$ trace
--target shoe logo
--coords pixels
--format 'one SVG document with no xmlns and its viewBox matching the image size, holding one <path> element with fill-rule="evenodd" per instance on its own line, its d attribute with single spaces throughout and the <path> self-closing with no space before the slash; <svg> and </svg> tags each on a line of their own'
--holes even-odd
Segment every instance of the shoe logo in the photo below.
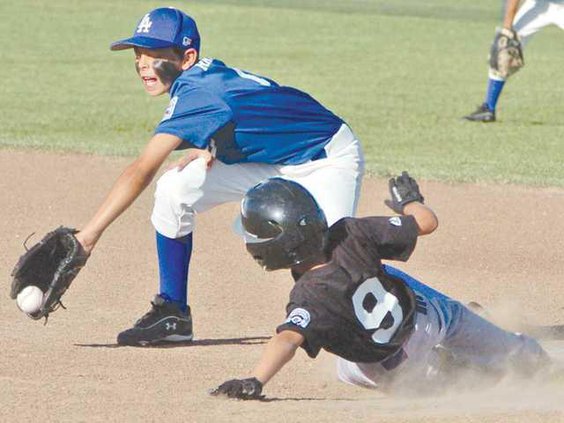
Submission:
<svg viewBox="0 0 564 423">
<path fill-rule="evenodd" d="M 174 330 L 176 330 L 176 322 L 172 323 L 167 322 L 165 323 L 166 329 L 167 331 Z"/>
<path fill-rule="evenodd" d="M 152 25 L 152 22 L 150 18 L 150 14 L 146 14 L 142 19 L 139 24 L 137 29 L 137 33 L 148 33 Z"/>
</svg>

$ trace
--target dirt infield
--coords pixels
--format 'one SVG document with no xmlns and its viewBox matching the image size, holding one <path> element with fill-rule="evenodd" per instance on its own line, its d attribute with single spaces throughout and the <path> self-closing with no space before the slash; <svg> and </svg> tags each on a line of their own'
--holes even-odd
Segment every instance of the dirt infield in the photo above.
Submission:
<svg viewBox="0 0 564 423">
<path fill-rule="evenodd" d="M 230 377 L 246 376 L 260 355 L 262 345 L 284 318 L 284 306 L 292 282 L 287 272 L 264 273 L 252 261 L 230 227 L 237 210 L 236 204 L 219 207 L 199 217 L 190 280 L 190 294 L 197 340 L 191 345 L 171 348 L 117 348 L 114 337 L 147 310 L 157 286 L 154 234 L 149 221 L 153 191 L 151 187 L 105 234 L 89 262 L 64 299 L 68 309 L 56 312 L 46 326 L 22 315 L 9 297 L 10 271 L 23 250 L 22 243 L 31 232 L 37 232 L 31 243 L 45 232 L 61 224 L 79 227 L 86 222 L 126 163 L 127 159 L 0 150 L 1 247 L 0 270 L 4 278 L 0 306 L 2 356 L 0 360 L 0 422 L 48 421 L 59 422 L 135 421 L 232 422 L 237 421 L 302 422 L 547 422 L 564 421 L 564 382 L 525 384 L 508 383 L 491 390 L 432 398 L 396 399 L 336 382 L 332 357 L 325 353 L 315 362 L 302 352 L 264 389 L 270 401 L 260 403 L 220 400 L 207 396 L 207 390 Z M 564 190 L 494 185 L 454 185 L 421 181 L 422 190 L 442 223 L 434 235 L 421 239 L 411 262 L 398 266 L 448 294 L 465 301 L 476 300 L 492 309 L 501 323 L 518 329 L 519 323 L 564 324 Z M 364 184 L 359 215 L 389 214 L 382 203 L 386 190 L 386 181 L 368 178 Z M 564 359 L 564 341 L 546 344 L 558 359 Z"/>
</svg>

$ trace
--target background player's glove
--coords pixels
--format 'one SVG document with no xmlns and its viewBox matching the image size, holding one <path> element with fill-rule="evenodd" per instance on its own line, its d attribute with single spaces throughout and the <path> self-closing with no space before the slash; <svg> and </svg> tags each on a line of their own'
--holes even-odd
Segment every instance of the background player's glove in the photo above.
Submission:
<svg viewBox="0 0 564 423">
<path fill-rule="evenodd" d="M 263 386 L 259 380 L 255 378 L 250 378 L 246 379 L 234 379 L 225 382 L 215 389 L 210 392 L 211 395 L 216 396 L 223 395 L 232 398 L 246 400 L 261 399 L 265 396 L 261 395 Z"/>
<path fill-rule="evenodd" d="M 512 75 L 524 66 L 524 61 L 521 42 L 518 35 L 514 29 L 498 28 L 493 42 L 490 51 L 489 61 L 491 73 L 504 79 Z"/>
<path fill-rule="evenodd" d="M 397 213 L 401 215 L 406 204 L 417 201 L 423 203 L 425 198 L 421 194 L 417 182 L 404 170 L 401 175 L 395 178 L 391 178 L 389 181 L 389 188 L 391 200 L 386 200 L 384 201 L 386 205 Z"/>
<path fill-rule="evenodd" d="M 31 285 L 39 287 L 43 293 L 42 303 L 38 311 L 33 313 L 28 313 L 28 316 L 36 320 L 45 317 L 62 305 L 60 299 L 80 270 L 86 263 L 88 256 L 75 236 L 76 230 L 64 227 L 60 227 L 55 230 L 46 234 L 43 239 L 21 256 L 12 272 L 13 279 L 11 287 L 11 298 L 16 299 L 19 293 L 26 287 Z"/>
</svg>

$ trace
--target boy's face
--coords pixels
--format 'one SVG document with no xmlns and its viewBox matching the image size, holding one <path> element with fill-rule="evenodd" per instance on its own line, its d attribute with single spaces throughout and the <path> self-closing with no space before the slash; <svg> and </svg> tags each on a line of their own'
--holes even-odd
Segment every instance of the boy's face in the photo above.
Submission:
<svg viewBox="0 0 564 423">
<path fill-rule="evenodd" d="M 144 87 L 147 93 L 153 96 L 157 96 L 169 91 L 172 84 L 182 71 L 182 58 L 172 48 L 154 49 L 150 49 L 134 47 L 135 57 L 135 65 Z"/>
</svg>

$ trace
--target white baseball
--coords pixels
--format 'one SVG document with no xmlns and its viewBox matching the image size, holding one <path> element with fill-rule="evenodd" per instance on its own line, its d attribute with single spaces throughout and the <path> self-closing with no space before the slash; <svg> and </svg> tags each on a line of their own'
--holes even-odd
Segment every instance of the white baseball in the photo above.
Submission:
<svg viewBox="0 0 564 423">
<path fill-rule="evenodd" d="M 43 291 L 39 287 L 30 285 L 24 288 L 18 295 L 16 301 L 19 308 L 22 312 L 30 314 L 38 311 L 42 303 L 43 299 Z"/>
</svg>

